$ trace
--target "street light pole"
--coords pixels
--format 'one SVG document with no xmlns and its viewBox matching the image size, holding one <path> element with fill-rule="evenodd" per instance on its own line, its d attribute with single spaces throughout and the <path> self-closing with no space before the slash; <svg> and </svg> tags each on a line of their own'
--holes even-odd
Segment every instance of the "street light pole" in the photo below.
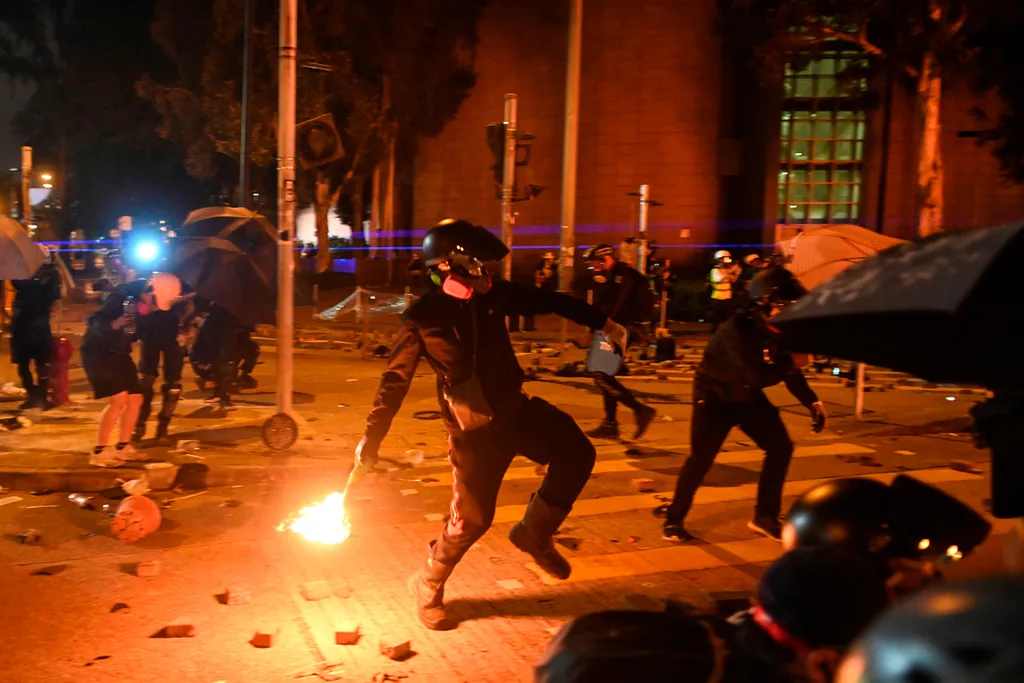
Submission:
<svg viewBox="0 0 1024 683">
<path fill-rule="evenodd" d="M 238 203 L 241 208 L 248 208 L 251 199 L 249 165 L 249 150 L 251 131 L 251 110 L 252 30 L 253 17 L 252 12 L 253 0 L 244 0 L 243 54 L 241 132 L 239 163 L 239 194 Z"/>
<path fill-rule="evenodd" d="M 578 156 L 578 117 L 580 86 L 583 0 L 570 0 L 570 9 L 566 87 L 562 181 L 559 287 L 560 291 L 567 292 L 571 289 L 574 272 L 575 226 Z M 563 317 L 561 325 L 561 338 L 560 351 L 561 361 L 565 361 L 565 349 L 568 333 L 568 322 Z"/>
<path fill-rule="evenodd" d="M 32 211 L 30 195 L 31 181 L 31 176 L 33 164 L 33 148 L 29 146 L 23 146 L 21 149 L 21 181 L 22 195 L 21 199 L 22 205 L 22 221 L 27 231 L 32 218 Z"/>
<path fill-rule="evenodd" d="M 296 113 L 297 47 L 297 0 L 281 0 L 280 14 L 278 155 L 278 230 L 277 362 L 278 366 L 277 408 L 279 413 L 290 413 L 292 409 L 293 360 L 294 268 L 293 244 L 295 221 L 295 135 Z"/>
<path fill-rule="evenodd" d="M 639 273 L 647 275 L 648 229 L 650 190 L 649 185 L 645 184 L 640 186 L 639 193 L 640 198 L 639 203 L 639 217 L 638 221 L 640 241 L 638 258 L 637 260 Z"/>
<path fill-rule="evenodd" d="M 505 130 L 503 168 L 503 179 L 501 195 L 502 219 L 502 239 L 509 251 L 504 269 L 504 278 L 510 282 L 512 278 L 512 208 L 513 190 L 515 186 L 516 149 L 517 133 L 517 94 L 511 93 L 505 96 L 504 118 Z"/>
</svg>

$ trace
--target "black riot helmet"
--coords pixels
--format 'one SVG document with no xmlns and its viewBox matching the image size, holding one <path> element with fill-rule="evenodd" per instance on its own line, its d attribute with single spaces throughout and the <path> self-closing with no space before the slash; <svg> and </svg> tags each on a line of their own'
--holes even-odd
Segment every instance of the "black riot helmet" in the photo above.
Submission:
<svg viewBox="0 0 1024 683">
<path fill-rule="evenodd" d="M 888 542 L 889 488 L 881 482 L 862 478 L 846 478 L 827 482 L 809 490 L 792 505 L 785 521 L 782 537 L 787 550 L 798 547 L 835 546 L 862 555 L 882 549 Z"/>
<path fill-rule="evenodd" d="M 1024 681 L 1024 648 L 1021 643 L 1024 632 L 1024 581 L 1018 577 L 991 577 L 964 582 L 944 582 L 904 600 L 885 613 L 861 635 L 840 666 L 835 679 L 836 683 L 1007 683 Z"/>
<path fill-rule="evenodd" d="M 461 219 L 446 219 L 431 228 L 425 235 L 422 246 L 423 256 L 426 264 L 435 275 L 445 276 L 451 271 L 467 277 L 478 277 L 483 274 L 483 264 L 489 261 L 500 261 L 510 252 L 505 244 L 485 228 Z"/>
<path fill-rule="evenodd" d="M 782 305 L 798 300 L 808 292 L 790 271 L 781 265 L 774 265 L 762 269 L 750 282 L 747 287 L 747 293 L 752 305 L 763 308 Z"/>
</svg>

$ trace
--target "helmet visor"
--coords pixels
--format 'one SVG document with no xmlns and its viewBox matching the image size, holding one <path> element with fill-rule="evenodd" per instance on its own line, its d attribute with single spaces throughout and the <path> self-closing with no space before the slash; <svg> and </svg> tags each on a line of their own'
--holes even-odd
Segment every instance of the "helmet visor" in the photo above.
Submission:
<svg viewBox="0 0 1024 683">
<path fill-rule="evenodd" d="M 477 259 L 464 253 L 454 253 L 448 257 L 448 259 L 437 264 L 438 270 L 468 278 L 478 278 L 482 276 L 484 271 L 483 263 Z"/>
</svg>

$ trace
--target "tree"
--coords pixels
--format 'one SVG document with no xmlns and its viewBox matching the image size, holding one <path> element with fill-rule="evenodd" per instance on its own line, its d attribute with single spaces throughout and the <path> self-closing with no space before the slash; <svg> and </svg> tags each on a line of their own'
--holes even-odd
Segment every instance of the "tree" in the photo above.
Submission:
<svg viewBox="0 0 1024 683">
<path fill-rule="evenodd" d="M 448 0 L 352 0 L 342 2 L 303 0 L 299 6 L 299 65 L 316 65 L 316 69 L 300 69 L 297 108 L 300 122 L 323 113 L 332 113 L 340 128 L 347 157 L 299 177 L 300 201 L 313 202 L 317 219 L 319 272 L 330 268 L 327 214 L 343 193 L 353 192 L 353 204 L 359 206 L 366 177 L 388 155 L 390 138 L 398 135 L 406 118 L 430 124 L 406 127 L 409 137 L 440 130 L 464 98 L 473 82 L 460 75 L 468 70 L 453 53 L 458 45 L 475 43 L 476 14 L 458 9 L 485 3 Z M 241 122 L 241 72 L 242 0 L 217 0 L 208 8 L 200 1 L 159 0 L 153 36 L 178 66 L 178 79 L 168 84 L 145 78 L 139 81 L 138 92 L 162 114 L 161 135 L 187 150 L 189 173 L 205 179 L 216 179 L 232 194 L 238 160 Z M 276 2 L 257 0 L 253 35 L 254 67 L 252 93 L 252 164 L 270 170 L 276 149 L 277 56 Z M 179 25 L 209 24 L 209 33 L 192 42 L 182 41 Z M 446 38 L 452 31 L 448 23 L 462 31 L 458 39 Z M 419 102 L 402 99 L 405 92 L 418 93 Z M 418 66 L 402 70 L 385 66 L 399 63 Z M 389 101 L 385 102 L 385 76 L 391 84 Z M 431 104 L 441 99 L 456 104 L 440 107 Z M 427 75 L 432 68 L 446 67 L 440 75 Z M 361 229 L 361 208 L 352 222 Z M 396 42 L 400 27 L 406 40 Z"/>
<path fill-rule="evenodd" d="M 982 29 L 993 15 L 992 6 L 1002 4 L 1004 0 L 722 0 L 723 27 L 731 37 L 754 47 L 758 60 L 763 65 L 775 69 L 783 61 L 806 59 L 825 44 L 845 43 L 863 50 L 868 67 L 901 75 L 914 92 L 921 114 L 921 134 L 918 155 L 918 235 L 925 236 L 941 231 L 943 216 L 943 166 L 940 143 L 943 82 L 949 75 L 971 75 L 977 53 L 968 36 Z"/>
</svg>

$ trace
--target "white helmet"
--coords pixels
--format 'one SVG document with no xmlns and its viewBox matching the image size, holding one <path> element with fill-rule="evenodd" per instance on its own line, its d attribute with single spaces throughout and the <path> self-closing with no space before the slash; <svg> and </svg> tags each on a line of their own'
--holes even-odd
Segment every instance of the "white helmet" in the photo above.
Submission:
<svg viewBox="0 0 1024 683">
<path fill-rule="evenodd" d="M 713 255 L 713 261 L 717 264 L 727 263 L 731 263 L 732 259 L 731 253 L 727 250 L 722 249 L 717 251 Z"/>
<path fill-rule="evenodd" d="M 154 303 L 158 309 L 165 311 L 169 310 L 180 297 L 182 288 L 181 282 L 177 276 L 173 274 L 164 272 L 154 272 L 149 281 L 146 291 L 150 292 L 153 296 Z"/>
</svg>

